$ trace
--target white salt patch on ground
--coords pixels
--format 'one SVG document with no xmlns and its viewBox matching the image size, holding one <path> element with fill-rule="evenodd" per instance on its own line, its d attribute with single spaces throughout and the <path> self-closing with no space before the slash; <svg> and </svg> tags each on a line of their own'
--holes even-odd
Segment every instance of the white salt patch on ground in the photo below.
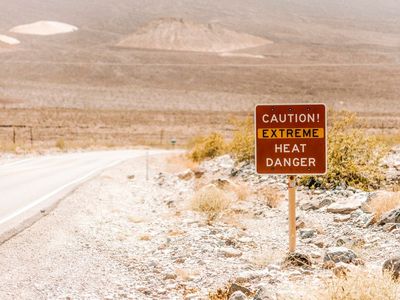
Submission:
<svg viewBox="0 0 400 300">
<path fill-rule="evenodd" d="M 40 21 L 34 23 L 17 26 L 11 29 L 10 32 L 32 35 L 42 35 L 42 36 L 73 32 L 78 30 L 78 27 L 68 24 L 59 22 L 49 21 Z"/>
<path fill-rule="evenodd" d="M 262 55 L 249 54 L 247 53 L 232 53 L 226 52 L 224 53 L 220 53 L 219 56 L 224 57 L 235 57 L 252 58 L 263 59 L 266 57 Z"/>
<path fill-rule="evenodd" d="M 20 41 L 14 38 L 4 35 L 0 35 L 0 42 L 7 43 L 5 44 L 11 45 L 15 45 L 20 44 Z"/>
</svg>

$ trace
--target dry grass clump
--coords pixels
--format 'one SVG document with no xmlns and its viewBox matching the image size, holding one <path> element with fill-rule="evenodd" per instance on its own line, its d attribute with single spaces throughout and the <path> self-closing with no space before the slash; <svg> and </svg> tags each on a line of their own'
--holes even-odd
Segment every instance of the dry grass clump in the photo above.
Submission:
<svg viewBox="0 0 400 300">
<path fill-rule="evenodd" d="M 397 300 L 400 292 L 400 284 L 392 280 L 389 274 L 372 274 L 362 270 L 354 270 L 344 277 L 340 277 L 334 278 L 327 283 L 327 288 L 324 296 L 320 299 L 339 300 Z"/>
<path fill-rule="evenodd" d="M 243 201 L 247 199 L 249 197 L 250 193 L 248 185 L 244 183 L 241 183 L 234 186 L 234 191 L 239 201 Z"/>
<path fill-rule="evenodd" d="M 151 236 L 147 234 L 143 234 L 139 236 L 139 240 L 144 241 L 149 241 L 151 240 Z"/>
<path fill-rule="evenodd" d="M 257 197 L 260 199 L 265 201 L 267 205 L 271 208 L 277 208 L 282 201 L 283 199 L 280 194 L 279 190 L 276 189 L 271 187 L 265 187 L 257 192 Z"/>
<path fill-rule="evenodd" d="M 66 149 L 66 145 L 64 139 L 61 138 L 57 140 L 55 144 L 56 147 L 61 150 L 65 150 Z"/>
<path fill-rule="evenodd" d="M 355 114 L 348 112 L 334 113 L 331 118 L 332 123 L 329 129 L 328 140 L 328 173 L 324 176 L 305 176 L 301 178 L 301 183 L 310 187 L 318 187 L 333 188 L 343 184 L 366 190 L 378 188 L 384 179 L 384 174 L 379 164 L 381 159 L 386 154 L 387 149 L 379 144 L 376 138 L 367 135 L 366 132 L 357 127 L 358 122 Z"/>
<path fill-rule="evenodd" d="M 198 167 L 198 163 L 197 163 L 190 159 L 184 154 L 182 154 L 178 155 L 168 156 L 167 161 L 166 171 L 172 173 L 176 173 L 184 171 L 188 169 L 194 169 Z"/>
<path fill-rule="evenodd" d="M 209 135 L 204 137 L 199 137 L 194 141 L 194 145 L 193 149 L 189 155 L 194 162 L 198 162 L 202 161 L 207 158 L 212 158 L 216 157 L 225 153 L 226 148 L 226 144 L 224 139 L 222 135 L 218 133 L 213 133 Z"/>
<path fill-rule="evenodd" d="M 193 210 L 203 212 L 209 214 L 215 214 L 223 211 L 229 208 L 230 204 L 231 204 L 231 200 L 227 193 L 222 190 L 218 188 L 214 185 L 210 184 L 202 188 L 196 192 L 192 200 L 191 206 Z"/>
<path fill-rule="evenodd" d="M 235 193 L 236 196 L 239 201 L 244 201 L 250 196 L 250 192 L 249 187 L 246 183 L 242 182 L 232 186 L 231 190 Z"/>
<path fill-rule="evenodd" d="M 244 120 L 239 121 L 235 119 L 233 122 L 235 130 L 234 135 L 232 140 L 228 146 L 230 154 L 235 157 L 237 161 L 250 161 L 254 160 L 255 151 L 254 146 L 254 122 L 252 118 L 249 117 Z"/>
<path fill-rule="evenodd" d="M 192 143 L 193 150 L 190 154 L 190 157 L 193 161 L 198 162 L 208 158 L 212 158 L 224 154 L 229 153 L 238 161 L 250 161 L 254 160 L 254 136 L 253 119 L 249 117 L 243 120 L 232 119 L 232 121 L 234 129 L 233 139 L 229 142 L 225 141 L 222 135 L 218 133 L 213 133 L 207 136 L 195 139 Z"/>
<path fill-rule="evenodd" d="M 370 212 L 374 213 L 374 217 L 376 221 L 380 219 L 381 216 L 385 213 L 394 209 L 398 207 L 400 207 L 400 192 L 397 192 L 392 195 L 386 197 L 382 196 L 378 197 L 372 199 L 370 203 L 368 204 L 368 208 Z"/>
</svg>

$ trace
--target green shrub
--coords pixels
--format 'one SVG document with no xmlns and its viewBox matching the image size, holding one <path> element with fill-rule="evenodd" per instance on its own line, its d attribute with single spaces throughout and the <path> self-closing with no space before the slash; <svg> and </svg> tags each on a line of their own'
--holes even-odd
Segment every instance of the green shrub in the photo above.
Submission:
<svg viewBox="0 0 400 300">
<path fill-rule="evenodd" d="M 380 145 L 374 137 L 369 136 L 362 130 L 356 127 L 357 121 L 355 114 L 347 112 L 337 113 L 332 115 L 328 135 L 328 173 L 324 176 L 305 176 L 301 178 L 301 184 L 313 187 L 321 186 L 325 188 L 333 188 L 343 184 L 366 190 L 379 187 L 384 178 L 382 170 L 379 165 L 380 160 L 386 152 L 386 148 Z"/>
<path fill-rule="evenodd" d="M 228 149 L 230 153 L 236 160 L 241 162 L 244 161 L 254 161 L 254 125 L 253 118 L 249 117 L 244 120 L 239 120 L 241 121 L 235 120 L 233 121 L 235 128 L 235 132 L 232 141 L 228 144 Z"/>
<path fill-rule="evenodd" d="M 212 158 L 216 157 L 225 153 L 226 149 L 226 144 L 224 139 L 222 135 L 218 133 L 213 133 L 209 135 L 204 137 L 199 137 L 194 140 L 194 146 L 189 156 L 193 161 L 198 162 L 202 161 L 207 158 Z"/>
</svg>

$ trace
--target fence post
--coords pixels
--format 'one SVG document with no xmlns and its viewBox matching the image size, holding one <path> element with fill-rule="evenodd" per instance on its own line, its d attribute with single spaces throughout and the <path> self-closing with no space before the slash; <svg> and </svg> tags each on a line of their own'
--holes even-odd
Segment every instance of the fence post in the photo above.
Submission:
<svg viewBox="0 0 400 300">
<path fill-rule="evenodd" d="M 31 148 L 33 148 L 33 128 L 31 125 L 30 130 L 30 136 Z"/>
</svg>

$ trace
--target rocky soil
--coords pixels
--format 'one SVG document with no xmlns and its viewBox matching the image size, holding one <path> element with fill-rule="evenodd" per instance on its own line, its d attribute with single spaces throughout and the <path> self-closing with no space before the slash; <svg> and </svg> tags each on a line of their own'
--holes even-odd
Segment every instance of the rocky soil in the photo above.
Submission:
<svg viewBox="0 0 400 300">
<path fill-rule="evenodd" d="M 132 160 L 105 172 L 96 179 L 86 183 L 61 202 L 58 207 L 31 227 L 0 246 L 0 299 L 209 299 L 252 299 L 256 300 L 275 299 L 319 299 L 326 282 L 341 272 L 350 272 L 355 268 L 364 268 L 372 273 L 380 272 L 385 261 L 397 255 L 400 248 L 400 212 L 396 209 L 373 223 L 373 215 L 368 212 L 368 203 L 380 194 L 392 192 L 382 191 L 369 193 L 345 187 L 327 191 L 298 188 L 298 237 L 297 254 L 287 258 L 288 237 L 287 223 L 286 178 L 282 176 L 256 176 L 252 165 L 238 165 L 228 156 L 223 156 L 189 169 L 181 158 L 158 156 L 151 159 L 149 181 L 145 175 L 145 159 Z M 192 210 L 192 199 L 198 189 L 211 184 L 223 190 L 232 202 L 228 208 L 219 213 L 209 214 Z M 400 179 L 400 148 L 394 150 L 385 162 L 393 188 Z"/>
</svg>

